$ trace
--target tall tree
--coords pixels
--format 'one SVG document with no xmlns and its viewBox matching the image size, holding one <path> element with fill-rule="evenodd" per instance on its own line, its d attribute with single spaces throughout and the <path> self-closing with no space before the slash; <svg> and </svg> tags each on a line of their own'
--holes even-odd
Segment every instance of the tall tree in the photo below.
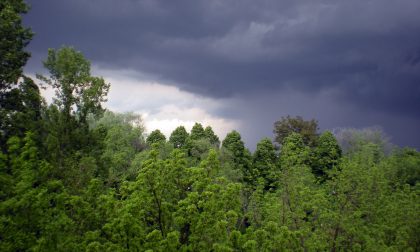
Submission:
<svg viewBox="0 0 420 252">
<path fill-rule="evenodd" d="M 184 147 L 189 136 L 189 135 L 184 126 L 178 126 L 171 134 L 169 140 L 174 146 L 174 148 L 180 148 Z"/>
<path fill-rule="evenodd" d="M 51 49 L 48 50 L 48 56 L 44 63 L 44 67 L 49 71 L 50 75 L 48 78 L 41 75 L 36 76 L 54 89 L 57 95 L 54 99 L 54 103 L 64 115 L 65 120 L 69 120 L 73 115 L 79 123 L 86 123 L 87 115 L 90 113 L 97 115 L 101 114 L 103 111 L 101 103 L 106 101 L 106 97 L 109 90 L 110 85 L 106 83 L 102 77 L 96 77 L 91 75 L 90 68 L 90 62 L 86 60 L 82 53 L 71 47 L 63 47 L 59 50 Z"/>
<path fill-rule="evenodd" d="M 252 158 L 249 152 L 245 147 L 244 143 L 241 139 L 241 135 L 237 131 L 233 131 L 228 133 L 222 143 L 222 148 L 228 151 L 231 156 L 232 161 L 235 169 L 241 171 L 244 180 L 248 182 L 251 177 L 251 170 L 250 172 L 251 166 Z"/>
<path fill-rule="evenodd" d="M 318 135 L 317 130 L 318 132 L 318 122 L 313 119 L 309 121 L 304 120 L 301 116 L 293 117 L 289 116 L 283 117 L 274 123 L 274 129 L 273 131 L 275 135 L 275 141 L 281 145 L 282 145 L 285 138 L 293 132 L 298 133 L 302 136 L 304 143 L 309 146 L 314 146 L 316 143 Z"/>
<path fill-rule="evenodd" d="M 267 190 L 271 188 L 275 188 L 275 183 L 278 179 L 278 175 L 279 171 L 277 165 L 277 156 L 275 150 L 275 148 L 270 139 L 264 137 L 257 145 L 256 151 L 254 152 L 253 159 L 253 164 L 251 177 L 250 182 L 256 183 L 260 177 L 264 182 L 264 188 Z"/>
<path fill-rule="evenodd" d="M 28 11 L 28 7 L 23 0 L 2 0 L 0 3 L 0 59 L 0 94 L 6 91 L 14 84 L 16 84 L 18 80 L 22 75 L 22 68 L 26 63 L 30 56 L 30 53 L 24 50 L 24 49 L 29 43 L 32 38 L 33 34 L 29 28 L 23 27 L 21 15 Z"/>
<path fill-rule="evenodd" d="M 25 131 L 29 130 L 33 131 L 39 127 L 33 127 L 34 122 L 37 121 L 33 116 L 32 111 L 39 111 L 39 105 L 32 103 L 34 97 L 28 97 L 37 93 L 35 102 L 40 103 L 39 89 L 30 79 L 23 76 L 22 72 L 23 68 L 30 56 L 29 52 L 25 51 L 25 48 L 29 43 L 32 38 L 33 34 L 29 28 L 25 28 L 22 24 L 22 15 L 28 11 L 28 7 L 23 0 L 5 0 L 0 2 L 0 100 L 0 142 L 1 150 L 5 153 L 7 139 L 15 134 L 24 137 Z M 21 76 L 25 78 L 20 82 Z M 30 107 L 34 104 L 34 108 Z"/>
</svg>

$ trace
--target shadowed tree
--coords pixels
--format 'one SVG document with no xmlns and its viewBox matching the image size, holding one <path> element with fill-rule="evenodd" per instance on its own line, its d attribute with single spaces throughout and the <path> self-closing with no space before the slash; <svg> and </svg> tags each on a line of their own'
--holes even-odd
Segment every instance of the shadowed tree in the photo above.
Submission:
<svg viewBox="0 0 420 252">
<path fill-rule="evenodd" d="M 341 157 L 342 153 L 341 149 L 336 140 L 333 134 L 329 131 L 325 131 L 325 132 L 321 134 L 318 140 L 318 144 L 313 151 L 312 160 L 312 172 L 322 181 L 326 179 L 328 174 L 327 171 L 331 171 L 335 166 L 337 166 Z"/>
<path fill-rule="evenodd" d="M 262 178 L 264 182 L 264 188 L 267 190 L 271 188 L 275 188 L 276 187 L 275 183 L 278 179 L 278 175 L 279 171 L 277 165 L 277 156 L 275 150 L 275 148 L 270 139 L 264 137 L 257 145 L 256 151 L 254 152 L 253 159 L 253 163 L 250 181 L 255 184 L 259 178 Z"/>
<path fill-rule="evenodd" d="M 275 141 L 281 145 L 282 145 L 285 138 L 293 132 L 298 133 L 302 136 L 304 143 L 309 146 L 315 146 L 318 136 L 318 122 L 313 119 L 309 121 L 305 121 L 302 117 L 298 116 L 296 117 L 292 117 L 288 115 L 287 117 L 283 117 L 278 121 L 274 122 L 274 129 L 273 131 L 275 135 Z"/>
<path fill-rule="evenodd" d="M 22 76 L 22 70 L 30 56 L 30 53 L 23 50 L 29 43 L 32 38 L 33 34 L 30 29 L 22 26 L 22 19 L 21 15 L 26 13 L 28 11 L 28 7 L 23 0 L 2 0 L 0 3 L 0 68 L 0 95 L 7 91 L 12 85 L 17 83 L 18 79 Z"/>
<path fill-rule="evenodd" d="M 28 7 L 23 0 L 4 0 L 0 2 L 0 141 L 1 151 L 6 152 L 6 143 L 8 138 L 14 135 L 18 135 L 23 138 L 25 131 L 29 130 L 33 131 L 38 130 L 38 126 L 34 127 L 34 123 L 39 117 L 39 113 L 41 100 L 38 88 L 29 78 L 23 76 L 22 72 L 23 68 L 30 56 L 30 53 L 24 50 L 32 38 L 33 34 L 29 28 L 25 28 L 22 24 L 22 15 L 28 11 Z M 23 81 L 19 81 L 23 78 Z"/>
<path fill-rule="evenodd" d="M 220 143 L 220 141 L 217 135 L 216 136 L 211 126 L 207 126 L 204 131 L 205 138 L 207 138 L 209 140 L 210 144 L 216 147 L 219 147 Z"/>
<path fill-rule="evenodd" d="M 241 135 L 237 131 L 233 131 L 228 133 L 222 143 L 222 148 L 226 150 L 230 153 L 233 164 L 233 168 L 241 171 L 244 180 L 249 183 L 252 183 L 252 177 L 251 166 L 252 158 L 249 152 L 245 147 L 243 142 L 241 139 Z"/>
</svg>

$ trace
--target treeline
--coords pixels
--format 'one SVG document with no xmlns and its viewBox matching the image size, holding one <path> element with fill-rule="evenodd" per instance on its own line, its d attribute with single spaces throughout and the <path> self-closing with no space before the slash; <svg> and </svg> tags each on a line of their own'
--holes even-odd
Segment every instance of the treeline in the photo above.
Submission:
<svg viewBox="0 0 420 252">
<path fill-rule="evenodd" d="M 0 76 L 0 251 L 344 251 L 420 251 L 420 203 L 419 199 L 420 153 L 413 149 L 392 147 L 378 130 L 344 130 L 332 133 L 328 131 L 320 133 L 315 120 L 306 121 L 300 117 L 284 117 L 274 124 L 275 143 L 267 138 L 261 140 L 252 154 L 246 147 L 237 131 L 230 132 L 221 142 L 210 127 L 196 123 L 189 133 L 182 125 L 175 129 L 168 139 L 157 129 L 146 136 L 141 117 L 131 113 L 119 114 L 102 109 L 110 86 L 101 78 L 90 75 L 90 64 L 81 53 L 69 47 L 49 51 L 43 66 L 50 72 L 48 76 L 37 76 L 41 83 L 54 89 L 57 93 L 52 104 L 46 104 L 39 92 L 39 85 L 21 73 L 29 54 L 24 51 L 33 34 L 21 26 L 21 14 L 26 12 L 27 8 L 23 1 L 4 1 L 0 2 L 1 67 Z"/>
</svg>

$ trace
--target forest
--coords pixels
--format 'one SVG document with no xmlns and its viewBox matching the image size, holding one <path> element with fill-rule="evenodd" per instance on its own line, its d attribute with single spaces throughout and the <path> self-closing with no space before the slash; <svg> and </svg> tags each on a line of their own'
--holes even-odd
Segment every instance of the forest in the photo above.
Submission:
<svg viewBox="0 0 420 252">
<path fill-rule="evenodd" d="M 393 146 L 380 129 L 372 128 L 320 132 L 316 119 L 306 120 L 302 117 L 284 116 L 274 123 L 273 139 L 263 138 L 252 152 L 247 149 L 238 131 L 231 131 L 221 141 L 210 125 L 195 124 L 189 133 L 184 126 L 177 127 L 168 138 L 157 129 L 147 135 L 141 116 L 134 113 L 117 113 L 104 109 L 110 85 L 102 77 L 92 76 L 90 63 L 82 53 L 71 47 L 50 49 L 43 64 L 48 74 L 32 79 L 24 75 L 23 68 L 31 55 L 25 49 L 33 36 L 32 30 L 22 26 L 22 15 L 29 9 L 22 0 L 1 0 L 0 5 L 0 85 L 0 251 L 420 251 L 420 154 L 416 149 Z M 49 105 L 40 94 L 40 88 L 49 87 L 55 90 L 54 101 Z"/>
</svg>

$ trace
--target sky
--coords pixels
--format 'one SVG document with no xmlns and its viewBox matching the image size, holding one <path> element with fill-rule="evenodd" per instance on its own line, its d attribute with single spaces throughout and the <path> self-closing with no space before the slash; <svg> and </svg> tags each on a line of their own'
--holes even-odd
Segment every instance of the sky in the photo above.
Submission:
<svg viewBox="0 0 420 252">
<path fill-rule="evenodd" d="M 147 0 L 29 0 L 30 9 L 23 22 L 36 33 L 28 48 L 32 56 L 25 69 L 28 74 L 43 73 L 42 62 L 46 57 L 48 48 L 59 48 L 64 45 L 72 46 L 81 51 L 92 63 L 92 74 L 102 76 L 112 85 L 105 107 L 113 111 L 122 112 L 129 111 L 141 113 L 148 131 L 160 128 L 167 136 L 177 125 L 185 125 L 189 130 L 196 121 L 211 126 L 222 140 L 230 130 L 237 129 L 250 149 L 263 137 L 273 137 L 273 123 L 287 115 L 319 120 L 320 131 L 346 127 L 361 128 L 380 125 L 396 145 L 420 148 L 420 0 L 258 0 L 177 0 L 173 1 Z"/>
</svg>

